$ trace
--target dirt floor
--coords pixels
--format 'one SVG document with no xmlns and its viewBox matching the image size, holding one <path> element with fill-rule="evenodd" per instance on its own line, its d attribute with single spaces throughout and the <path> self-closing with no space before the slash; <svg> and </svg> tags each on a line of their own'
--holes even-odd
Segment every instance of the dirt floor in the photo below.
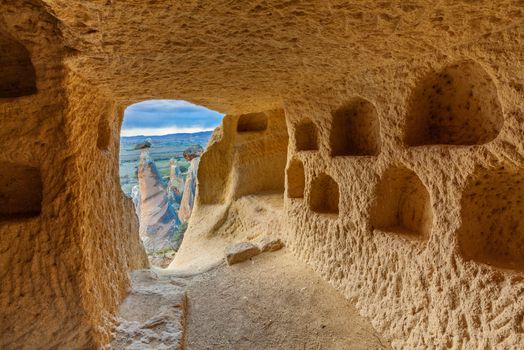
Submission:
<svg viewBox="0 0 524 350">
<path fill-rule="evenodd" d="M 359 316 L 353 305 L 309 268 L 283 249 L 273 253 L 264 253 L 244 262 L 231 266 L 221 263 L 206 272 L 190 275 L 173 274 L 173 271 L 157 269 L 135 271 L 132 275 L 132 291 L 121 306 L 114 340 L 111 345 L 111 349 L 170 350 L 189 349 L 198 350 L 213 349 L 244 350 L 293 349 L 390 349 L 389 344 L 378 335 L 367 320 Z"/>
<path fill-rule="evenodd" d="M 187 317 L 186 342 L 187 349 L 363 349 L 390 349 L 389 344 L 378 335 L 367 320 L 359 316 L 355 308 L 328 284 L 322 280 L 309 268 L 284 250 L 272 253 L 264 253 L 248 261 L 232 266 L 223 264 L 212 270 L 192 277 L 184 278 L 189 306 Z"/>
<path fill-rule="evenodd" d="M 129 350 L 174 350 L 183 349 L 184 343 L 185 322 L 187 313 L 187 301 L 185 289 L 178 284 L 176 280 L 162 279 L 150 270 L 140 270 L 132 272 L 132 290 L 120 306 L 117 326 L 114 332 L 114 338 L 108 348 L 118 350 L 124 349 Z"/>
</svg>

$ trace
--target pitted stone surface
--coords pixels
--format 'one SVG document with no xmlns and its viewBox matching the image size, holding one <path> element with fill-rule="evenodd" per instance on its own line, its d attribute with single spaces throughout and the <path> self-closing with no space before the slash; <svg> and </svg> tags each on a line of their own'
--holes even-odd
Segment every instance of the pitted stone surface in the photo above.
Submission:
<svg viewBox="0 0 524 350">
<path fill-rule="evenodd" d="M 124 106 L 147 98 L 174 98 L 192 101 L 230 114 L 215 135 L 200 164 L 197 205 L 193 214 L 203 226 L 190 226 L 179 259 L 218 236 L 273 227 L 285 235 L 285 245 L 352 301 L 395 348 L 523 348 L 524 282 L 521 268 L 522 254 L 513 246 L 521 243 L 520 222 L 509 222 L 503 213 L 520 211 L 520 179 L 524 166 L 524 133 L 523 4 L 518 1 L 358 1 L 158 1 L 0 0 L 0 38 L 2 62 L 18 62 L 26 71 L 3 78 L 15 83 L 1 84 L 4 97 L 0 97 L 0 161 L 40 170 L 42 185 L 41 213 L 22 220 L 1 220 L 0 231 L 0 347 L 9 349 L 62 348 L 93 348 L 108 342 L 113 318 L 129 284 L 127 270 L 147 264 L 136 234 L 137 222 L 130 203 L 118 189 L 118 135 Z M 432 216 L 430 231 L 424 243 L 372 228 L 370 207 L 380 193 L 380 180 L 390 167 L 404 167 L 413 171 L 427 190 Z M 330 138 L 334 111 L 357 98 L 367 100 L 376 110 L 380 138 L 374 137 L 374 151 L 358 157 L 330 155 Z M 263 220 L 241 217 L 250 210 L 242 204 L 265 191 L 279 192 L 281 212 Z M 330 194 L 338 193 L 338 215 L 313 212 L 309 206 L 311 197 L 329 199 L 311 184 L 323 174 L 331 179 Z M 296 126 L 308 117 L 316 128 L 318 150 L 296 152 Z M 285 172 L 293 158 L 304 166 L 304 186 L 293 187 L 297 198 L 286 197 Z M 268 114 L 268 129 L 237 133 L 240 114 Z M 475 214 L 489 227 L 501 219 L 505 224 L 487 232 L 479 232 Z M 473 200 L 477 180 L 489 188 Z M 469 235 L 479 236 L 482 247 L 470 246 Z M 292 167 L 291 175 L 301 180 L 301 167 Z M 335 203 L 314 208 L 335 211 Z M 27 53 L 36 74 L 34 85 Z M 5 58 L 6 51 L 22 60 Z M 500 180 L 492 171 L 502 171 Z"/>
</svg>

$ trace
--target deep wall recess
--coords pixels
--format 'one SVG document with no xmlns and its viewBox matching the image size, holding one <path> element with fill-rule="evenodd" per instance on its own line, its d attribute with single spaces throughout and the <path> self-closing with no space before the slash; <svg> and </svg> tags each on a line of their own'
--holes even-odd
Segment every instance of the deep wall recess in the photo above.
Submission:
<svg viewBox="0 0 524 350">
<path fill-rule="evenodd" d="M 323 173 L 313 179 L 309 195 L 309 206 L 312 211 L 323 214 L 333 214 L 338 215 L 339 211 L 339 198 L 340 196 L 339 187 L 335 180 L 329 175 Z"/>
<path fill-rule="evenodd" d="M 297 159 L 293 159 L 290 163 L 287 172 L 287 192 L 289 198 L 304 198 L 305 182 L 305 175 L 303 162 Z"/>
<path fill-rule="evenodd" d="M 417 239 L 421 239 L 428 238 L 431 230 L 433 213 L 432 213 L 430 197 L 426 188 L 417 175 L 411 170 L 402 166 L 395 166 L 387 169 L 377 185 L 375 191 L 375 200 L 372 204 L 370 215 L 371 224 L 374 229 L 378 229 L 385 232 L 400 234 L 406 237 Z"/>
<path fill-rule="evenodd" d="M 239 117 L 237 124 L 237 132 L 258 132 L 265 131 L 268 126 L 268 118 L 266 114 L 262 112 L 257 112 L 259 113 L 254 113 L 244 114 Z"/>
<path fill-rule="evenodd" d="M 496 87 L 490 76 L 479 64 L 472 61 L 464 61 L 447 67 L 439 72 L 431 72 L 421 80 L 411 96 L 405 133 L 405 142 L 411 146 L 438 144 L 465 145 L 484 144 L 496 138 L 503 125 L 503 115 Z"/>
<path fill-rule="evenodd" d="M 499 267 L 524 271 L 524 169 L 515 169 L 501 168 L 488 170 L 478 168 L 469 178 L 461 202 L 461 210 L 462 224 L 458 232 L 458 237 L 461 254 L 467 259 Z"/>
<path fill-rule="evenodd" d="M 41 205 L 43 194 L 43 188 L 40 170 L 38 168 L 9 162 L 0 162 L 0 220 L 10 220 L 38 216 L 41 211 Z"/>
<path fill-rule="evenodd" d="M 23 45 L 0 30 L 0 98 L 11 98 L 31 95 L 37 92 L 36 83 L 36 74 L 29 52 Z"/>
<path fill-rule="evenodd" d="M 332 113 L 332 122 L 330 138 L 331 156 L 377 156 L 380 152 L 380 124 L 375 106 L 365 99 L 359 98 L 355 98 Z"/>
<path fill-rule="evenodd" d="M 97 145 L 98 149 L 105 151 L 108 150 L 111 139 L 111 128 L 108 119 L 109 118 L 105 115 L 101 115 L 98 124 L 97 133 L 98 131 L 97 138 Z"/>
<path fill-rule="evenodd" d="M 295 132 L 295 145 L 297 151 L 313 151 L 318 150 L 318 133 L 316 125 L 309 119 L 305 119 L 296 125 Z"/>
</svg>

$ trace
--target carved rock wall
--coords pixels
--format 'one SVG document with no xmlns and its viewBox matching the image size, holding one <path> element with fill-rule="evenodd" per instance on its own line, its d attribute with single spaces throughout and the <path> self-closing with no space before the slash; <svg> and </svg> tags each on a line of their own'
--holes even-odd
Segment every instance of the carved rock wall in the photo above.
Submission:
<svg viewBox="0 0 524 350">
<path fill-rule="evenodd" d="M 462 58 L 473 53 L 464 47 L 452 58 L 439 57 L 432 62 L 368 74 L 366 83 L 285 103 L 290 132 L 287 193 L 285 204 L 290 231 L 287 243 L 296 254 L 308 262 L 347 297 L 355 301 L 362 314 L 371 319 L 374 326 L 391 340 L 394 348 L 492 348 L 513 349 L 524 345 L 523 323 L 524 307 L 521 245 L 524 235 L 521 178 L 524 173 L 524 149 L 521 136 L 524 131 L 523 85 L 514 83 L 513 71 L 518 69 L 516 61 L 508 61 L 502 66 L 487 59 L 482 63 L 465 62 Z M 333 155 L 331 142 L 339 107 L 356 98 L 367 100 L 376 109 L 380 128 L 380 153 Z M 319 203 L 315 182 L 328 174 L 338 185 L 338 212 L 311 210 Z M 319 150 L 300 150 L 294 145 L 301 144 L 301 122 L 316 115 L 314 120 L 319 137 Z M 412 99 L 426 88 L 428 74 L 447 81 L 431 85 L 424 98 Z M 296 178 L 302 176 L 301 166 L 296 164 L 303 164 L 306 188 L 298 190 Z M 372 134 L 362 128 L 365 135 L 345 135 L 354 142 Z M 322 203 L 329 204 L 332 197 L 323 192 Z M 417 117 L 418 129 L 413 129 L 412 117 Z"/>
<path fill-rule="evenodd" d="M 0 41 L 2 62 L 8 64 L 2 68 L 0 95 L 0 144 L 2 148 L 0 178 L 0 281 L 0 349 L 94 348 L 99 344 L 108 341 L 114 312 L 127 292 L 129 270 L 148 265 L 138 235 L 138 223 L 130 200 L 125 199 L 118 186 L 118 133 L 121 115 L 114 105 L 81 77 L 70 71 L 66 65 L 69 53 L 61 41 L 57 21 L 37 1 L 1 2 Z M 9 73 L 6 77 L 4 67 Z"/>
<path fill-rule="evenodd" d="M 122 112 L 74 73 L 68 73 L 66 86 L 68 99 L 66 127 L 72 164 L 72 177 L 67 185 L 73 191 L 70 205 L 77 221 L 73 233 L 79 240 L 79 251 L 82 257 L 81 265 L 77 272 L 81 279 L 82 310 L 85 314 L 85 322 L 89 323 L 92 340 L 95 344 L 109 342 L 112 323 L 119 304 L 127 294 L 129 283 L 128 271 L 149 266 L 138 232 L 138 222 L 131 199 L 124 196 L 119 187 L 118 162 L 119 129 L 122 116 Z M 100 123 L 107 123 L 110 127 L 107 132 L 100 133 Z M 107 147 L 99 148 L 101 138 L 108 138 Z"/>
<path fill-rule="evenodd" d="M 146 264 L 137 236 L 137 222 L 130 203 L 117 189 L 118 130 L 123 106 L 149 98 L 181 98 L 229 113 L 200 161 L 198 192 L 189 232 L 181 249 L 189 255 L 208 245 L 225 221 L 234 229 L 236 220 L 228 220 L 228 209 L 265 191 L 284 191 L 283 218 L 287 245 L 355 303 L 359 309 L 398 348 L 522 348 L 524 327 L 522 248 L 521 181 L 524 164 L 524 134 L 523 6 L 521 1 L 394 1 L 368 2 L 346 1 L 250 1 L 176 2 L 48 0 L 0 0 L 0 63 L 10 69 L 0 71 L 1 165 L 0 191 L 4 205 L 0 206 L 0 348 L 90 348 L 107 341 L 112 316 L 128 285 L 126 270 Z M 261 114 L 275 110 L 287 123 L 272 130 Z M 235 133 L 257 133 L 269 131 L 263 138 L 244 142 Z M 247 233 L 249 220 L 238 219 Z M 278 165 L 268 171 L 268 161 Z"/>
</svg>

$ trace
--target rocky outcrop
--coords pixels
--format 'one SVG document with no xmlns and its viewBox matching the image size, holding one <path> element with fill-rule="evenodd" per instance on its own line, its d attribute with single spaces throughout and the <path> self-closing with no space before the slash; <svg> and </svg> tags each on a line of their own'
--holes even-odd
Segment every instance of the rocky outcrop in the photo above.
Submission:
<svg viewBox="0 0 524 350">
<path fill-rule="evenodd" d="M 139 197 L 140 201 L 139 210 L 140 234 L 147 251 L 153 251 L 176 245 L 173 239 L 180 223 L 177 214 L 168 197 L 166 186 L 154 162 L 149 156 L 148 151 L 142 151 L 138 167 L 138 178 L 140 195 Z"/>
<path fill-rule="evenodd" d="M 273 237 L 269 236 L 265 236 L 259 239 L 258 239 L 256 243 L 259 248 L 261 252 L 271 252 L 279 250 L 283 248 L 284 244 L 280 238 Z"/>
<path fill-rule="evenodd" d="M 198 157 L 200 157 L 204 150 L 203 151 L 203 147 L 197 144 L 198 145 L 194 145 L 187 148 L 183 151 L 183 156 L 186 160 L 190 161 L 195 158 Z"/>
<path fill-rule="evenodd" d="M 171 186 L 180 189 L 182 188 L 183 182 L 181 178 L 181 172 L 179 167 L 178 164 L 174 158 L 170 158 L 170 173 L 169 177 Z"/>
<path fill-rule="evenodd" d="M 179 210 L 178 215 L 179 218 L 182 223 L 188 222 L 194 205 L 196 189 L 197 178 L 198 168 L 200 160 L 200 157 L 196 157 L 191 160 L 190 166 L 187 174 Z"/>
<path fill-rule="evenodd" d="M 152 145 L 150 140 L 144 140 L 146 141 L 136 144 L 134 147 L 135 150 L 146 149 L 150 148 Z"/>
<path fill-rule="evenodd" d="M 184 184 L 180 170 L 180 169 L 175 159 L 170 159 L 170 171 L 168 187 L 168 196 L 170 201 L 177 210 L 178 210 L 180 206 L 180 202 L 182 201 L 182 193 L 184 190 Z"/>
<path fill-rule="evenodd" d="M 239 242 L 241 243 L 236 243 L 226 247 L 225 252 L 225 257 L 228 264 L 231 265 L 242 262 L 255 256 L 260 254 L 260 249 L 252 243 L 246 242 Z"/>
</svg>

